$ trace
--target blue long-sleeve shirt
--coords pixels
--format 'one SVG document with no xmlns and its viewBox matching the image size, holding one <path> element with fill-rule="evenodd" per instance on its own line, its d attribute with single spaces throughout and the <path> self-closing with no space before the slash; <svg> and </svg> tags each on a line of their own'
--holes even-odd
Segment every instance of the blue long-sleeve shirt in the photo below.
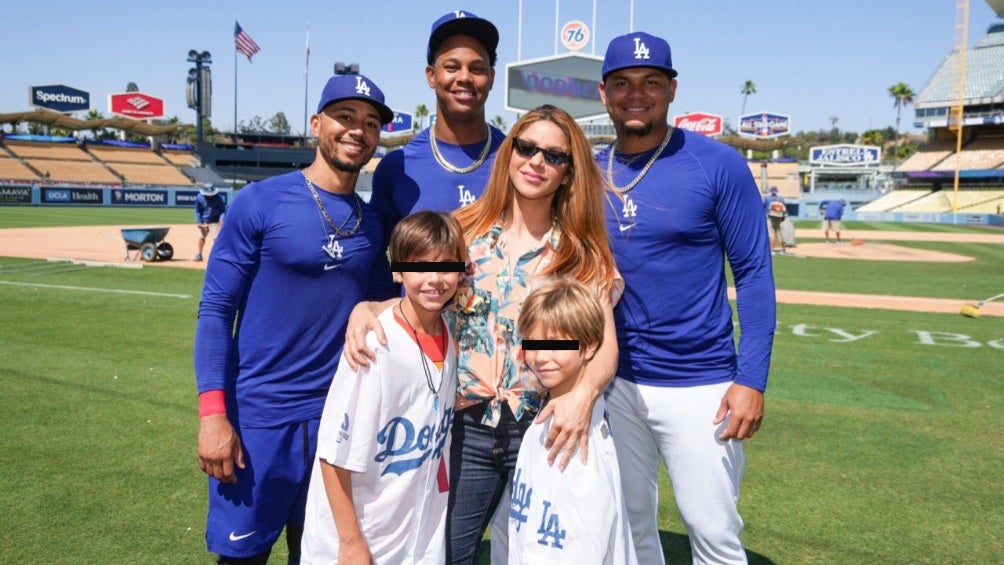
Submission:
<svg viewBox="0 0 1004 565">
<path fill-rule="evenodd" d="M 733 381 L 763 391 L 766 385 L 776 319 L 774 285 L 769 244 L 764 226 L 762 202 L 748 167 L 734 149 L 698 134 L 676 128 L 669 144 L 638 185 L 626 194 L 624 202 L 611 197 L 607 212 L 607 223 L 617 265 L 625 280 L 626 290 L 615 311 L 620 356 L 617 376 L 641 384 L 660 386 L 691 386 Z M 734 274 L 741 339 L 737 351 L 734 345 L 732 311 L 726 294 L 725 258 Z M 625 186 L 638 175 L 655 150 L 639 155 L 627 166 L 616 166 L 615 186 Z M 606 170 L 609 148 L 596 156 L 602 170 Z"/>
<path fill-rule="evenodd" d="M 387 299 L 394 291 L 385 252 L 382 224 L 371 206 L 362 202 L 362 223 L 352 237 L 336 237 L 308 190 L 303 175 L 297 171 L 248 185 L 234 198 L 208 263 L 196 330 L 194 362 L 199 393 L 220 388 L 226 392 L 228 417 L 246 427 L 267 427 L 319 417 L 344 341 L 345 327 L 351 309 L 362 299 Z M 319 189 L 318 194 L 330 218 L 344 231 L 355 225 L 358 207 L 356 195 L 335 195 Z"/>
<path fill-rule="evenodd" d="M 430 142 L 431 128 L 426 129 L 415 136 L 408 144 L 384 157 L 374 172 L 371 202 L 388 224 L 384 227 L 389 230 L 401 219 L 411 213 L 422 210 L 431 210 L 449 212 L 471 203 L 481 195 L 488 180 L 498 148 L 506 136 L 496 128 L 490 127 L 492 147 L 484 163 L 470 173 L 457 173 L 445 170 L 435 161 Z M 466 167 L 476 160 L 483 148 L 483 142 L 461 146 L 440 142 L 436 144 L 445 160 L 458 167 Z"/>
<path fill-rule="evenodd" d="M 221 196 L 217 195 L 208 197 L 200 193 L 196 197 L 194 209 L 195 214 L 196 224 L 203 224 L 216 223 L 220 222 L 226 210 L 226 204 Z"/>
</svg>

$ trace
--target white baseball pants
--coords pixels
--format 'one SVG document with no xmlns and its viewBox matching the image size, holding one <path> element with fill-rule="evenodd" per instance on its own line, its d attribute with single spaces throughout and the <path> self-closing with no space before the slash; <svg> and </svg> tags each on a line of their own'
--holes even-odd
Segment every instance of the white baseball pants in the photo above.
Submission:
<svg viewBox="0 0 1004 565">
<path fill-rule="evenodd" d="M 666 465 L 679 511 L 688 533 L 695 564 L 744 564 L 748 562 L 740 538 L 744 523 L 736 510 L 744 466 L 742 442 L 734 440 L 723 442 L 717 439 L 727 425 L 728 420 L 716 426 L 712 423 L 723 396 L 731 383 L 689 387 L 662 387 L 639 385 L 616 377 L 606 392 L 607 409 L 620 467 L 621 481 L 639 564 L 665 564 L 657 522 L 659 460 Z"/>
</svg>

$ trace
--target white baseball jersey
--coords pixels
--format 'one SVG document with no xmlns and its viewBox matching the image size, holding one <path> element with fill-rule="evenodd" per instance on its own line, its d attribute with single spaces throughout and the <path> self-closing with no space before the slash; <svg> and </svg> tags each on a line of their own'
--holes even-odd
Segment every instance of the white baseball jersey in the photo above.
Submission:
<svg viewBox="0 0 1004 565">
<path fill-rule="evenodd" d="M 512 484 L 512 495 L 509 516 L 509 564 L 588 564 L 625 565 L 637 563 L 622 497 L 618 462 L 609 426 L 604 417 L 605 401 L 600 397 L 594 406 L 590 422 L 588 462 L 584 466 L 578 454 L 573 457 L 564 471 L 547 463 L 548 450 L 543 447 L 552 421 L 533 423 L 527 431 L 520 448 Z"/>
<path fill-rule="evenodd" d="M 377 355 L 369 369 L 351 370 L 343 357 L 333 378 L 320 423 L 317 451 L 308 493 L 302 547 L 302 563 L 337 563 L 339 539 L 320 471 L 320 460 L 352 472 L 352 497 L 362 532 L 376 564 L 442 563 L 445 559 L 445 522 L 448 494 L 449 435 L 456 392 L 456 349 L 450 338 L 443 366 L 443 380 L 437 396 L 429 389 L 420 359 L 422 353 L 412 336 L 394 320 L 392 308 L 378 316 L 387 336 L 388 347 L 380 346 L 372 333 L 367 336 L 367 344 Z M 435 384 L 439 385 L 439 369 L 426 357 Z"/>
</svg>

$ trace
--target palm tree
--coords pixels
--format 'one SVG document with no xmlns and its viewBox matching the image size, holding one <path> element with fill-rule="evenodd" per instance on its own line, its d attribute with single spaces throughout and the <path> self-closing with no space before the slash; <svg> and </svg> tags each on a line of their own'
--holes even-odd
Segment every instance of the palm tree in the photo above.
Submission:
<svg viewBox="0 0 1004 565">
<path fill-rule="evenodd" d="M 861 134 L 860 140 L 863 145 L 877 146 L 881 147 L 883 143 L 884 137 L 881 130 L 876 130 L 867 130 Z"/>
<path fill-rule="evenodd" d="M 85 117 L 85 121 L 98 120 L 102 119 L 103 117 L 102 113 L 96 109 L 92 109 L 88 111 Z M 104 128 L 100 127 L 96 129 L 92 129 L 92 134 L 95 140 L 102 139 L 102 133 L 104 132 Z"/>
<path fill-rule="evenodd" d="M 496 114 L 490 121 L 490 125 L 491 125 L 502 131 L 506 131 L 507 125 L 502 116 Z"/>
<path fill-rule="evenodd" d="M 416 107 L 415 112 L 415 116 L 419 121 L 419 125 L 418 129 L 424 129 L 424 118 L 429 115 L 429 109 L 423 104 L 421 104 Z"/>
<path fill-rule="evenodd" d="M 911 87 L 905 83 L 899 82 L 889 87 L 888 91 L 890 96 L 894 98 L 894 106 L 897 112 L 896 123 L 896 138 L 894 146 L 895 155 L 898 161 L 898 155 L 900 140 L 900 128 L 901 110 L 903 106 L 913 103 L 915 94 Z"/>
<path fill-rule="evenodd" d="M 745 109 L 747 100 L 749 95 L 756 93 L 756 86 L 752 80 L 746 80 L 744 84 L 741 89 L 741 93 L 743 96 L 743 102 L 741 112 L 741 116 L 745 114 Z"/>
</svg>

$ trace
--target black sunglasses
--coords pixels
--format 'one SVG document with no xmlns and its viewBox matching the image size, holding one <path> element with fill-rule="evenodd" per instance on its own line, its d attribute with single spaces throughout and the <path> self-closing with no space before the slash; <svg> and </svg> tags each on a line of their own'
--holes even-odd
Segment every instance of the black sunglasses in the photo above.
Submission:
<svg viewBox="0 0 1004 565">
<path fill-rule="evenodd" d="M 533 158 L 538 152 L 542 153 L 545 162 L 553 166 L 558 166 L 572 161 L 572 156 L 563 152 L 542 148 L 531 142 L 522 140 L 517 137 L 513 137 L 513 146 L 517 153 L 528 159 Z"/>
</svg>

